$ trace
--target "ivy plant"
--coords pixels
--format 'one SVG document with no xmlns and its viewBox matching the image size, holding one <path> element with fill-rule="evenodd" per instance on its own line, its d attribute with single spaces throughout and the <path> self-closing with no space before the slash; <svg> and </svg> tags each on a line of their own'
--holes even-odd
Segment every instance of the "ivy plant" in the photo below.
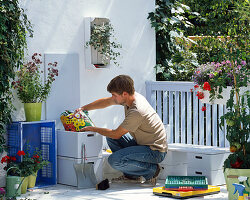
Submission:
<svg viewBox="0 0 250 200">
<path fill-rule="evenodd" d="M 156 0 L 156 7 L 154 12 L 150 12 L 148 18 L 151 22 L 151 26 L 155 29 L 156 35 L 156 74 L 157 80 L 167 80 L 171 81 L 176 80 L 191 80 L 191 75 L 193 72 L 192 70 L 196 63 L 195 55 L 187 48 L 186 44 L 188 39 L 184 34 L 186 29 L 193 26 L 189 21 L 186 15 L 192 16 L 193 15 L 200 15 L 197 13 L 191 13 L 189 7 L 183 4 L 179 1 L 171 0 Z"/>
<path fill-rule="evenodd" d="M 0 55 L 0 110 L 0 153 L 6 150 L 5 141 L 6 130 L 6 126 L 11 122 L 11 112 L 12 108 L 11 101 L 12 96 L 11 95 L 11 79 L 14 79 L 15 73 L 15 69 L 19 67 L 22 63 L 22 59 L 24 55 L 24 51 L 26 47 L 26 35 L 28 31 L 32 37 L 32 32 L 31 25 L 23 9 L 19 5 L 19 0 L 10 0 L 8 1 L 4 0 L 0 0 L 0 44 L 1 48 Z"/>
<path fill-rule="evenodd" d="M 86 42 L 85 47 L 91 46 L 99 52 L 102 56 L 102 62 L 106 65 L 108 64 L 108 60 L 113 60 L 115 65 L 119 65 L 117 61 L 116 60 L 119 55 L 120 57 L 120 52 L 116 50 L 122 48 L 122 44 L 117 43 L 113 40 L 111 39 L 114 39 L 114 31 L 113 26 L 109 23 L 111 22 L 106 22 L 100 25 L 94 23 L 91 27 L 91 33 L 90 40 Z M 94 63 L 97 64 L 101 64 L 99 63 Z"/>
</svg>

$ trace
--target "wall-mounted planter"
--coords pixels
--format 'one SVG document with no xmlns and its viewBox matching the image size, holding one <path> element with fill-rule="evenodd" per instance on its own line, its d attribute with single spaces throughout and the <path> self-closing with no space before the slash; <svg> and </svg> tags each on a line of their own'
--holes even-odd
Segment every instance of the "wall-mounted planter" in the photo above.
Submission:
<svg viewBox="0 0 250 200">
<path fill-rule="evenodd" d="M 85 65 L 87 69 L 94 69 L 103 68 L 107 68 L 110 63 L 110 59 L 108 58 L 104 58 L 104 57 L 99 51 L 98 53 L 98 49 L 96 49 L 92 46 L 86 46 L 85 51 Z M 104 23 L 110 22 L 110 20 L 106 18 L 98 18 L 89 17 L 85 18 L 85 43 L 88 41 L 90 41 L 91 33 L 91 26 L 93 26 L 93 24 L 100 25 L 101 25 Z"/>
</svg>

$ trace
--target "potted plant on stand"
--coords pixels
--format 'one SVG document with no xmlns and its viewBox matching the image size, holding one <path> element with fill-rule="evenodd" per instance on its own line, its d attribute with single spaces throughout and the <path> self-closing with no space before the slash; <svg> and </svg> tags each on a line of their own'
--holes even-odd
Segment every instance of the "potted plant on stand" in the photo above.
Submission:
<svg viewBox="0 0 250 200">
<path fill-rule="evenodd" d="M 41 54 L 35 53 L 32 56 L 32 60 L 20 67 L 16 74 L 17 80 L 12 82 L 13 86 L 17 91 L 18 98 L 24 103 L 24 107 L 25 111 L 26 121 L 39 121 L 41 118 L 41 112 L 42 102 L 46 100 L 50 92 L 52 84 L 55 80 L 55 77 L 58 76 L 58 68 L 56 70 L 57 62 L 47 64 L 49 65 L 48 69 L 47 78 L 43 84 L 43 70 L 40 69 L 40 65 L 42 64 L 41 58 Z"/>
</svg>

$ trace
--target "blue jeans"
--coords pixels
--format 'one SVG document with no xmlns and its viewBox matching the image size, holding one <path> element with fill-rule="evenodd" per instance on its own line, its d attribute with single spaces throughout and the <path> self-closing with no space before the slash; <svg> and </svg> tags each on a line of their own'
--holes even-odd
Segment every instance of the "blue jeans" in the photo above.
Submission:
<svg viewBox="0 0 250 200">
<path fill-rule="evenodd" d="M 136 178 L 142 176 L 147 180 L 151 178 L 155 175 L 157 168 L 157 164 L 161 162 L 165 158 L 166 152 L 160 152 L 156 150 L 151 150 L 149 146 L 144 146 L 138 145 L 131 135 L 127 133 L 127 134 L 123 135 L 120 139 L 112 139 L 107 137 L 107 142 L 109 146 L 113 153 L 109 156 L 108 161 L 111 166 L 115 169 L 120 171 L 124 173 L 124 175 L 130 178 Z"/>
</svg>

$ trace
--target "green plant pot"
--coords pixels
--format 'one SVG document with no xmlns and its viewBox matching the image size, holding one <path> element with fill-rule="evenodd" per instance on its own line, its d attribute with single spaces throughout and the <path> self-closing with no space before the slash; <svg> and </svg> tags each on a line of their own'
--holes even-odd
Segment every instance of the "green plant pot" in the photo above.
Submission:
<svg viewBox="0 0 250 200">
<path fill-rule="evenodd" d="M 41 102 L 37 103 L 24 103 L 25 117 L 26 115 L 26 121 L 30 122 L 31 121 L 39 121 L 41 120 L 41 116 L 42 104 Z"/>
<path fill-rule="evenodd" d="M 27 177 L 28 179 L 28 188 L 32 188 L 35 187 L 37 175 L 38 172 L 37 172 L 33 174 L 32 174 Z"/>
<path fill-rule="evenodd" d="M 21 187 L 18 186 L 21 184 L 21 177 L 17 176 L 6 176 L 6 197 L 11 197 L 20 196 L 21 194 Z"/>
<path fill-rule="evenodd" d="M 238 176 L 244 176 L 249 178 L 248 180 L 249 186 L 250 184 L 250 169 L 240 169 L 226 168 L 224 174 L 225 179 L 227 187 L 228 195 L 228 199 L 231 200 L 238 199 L 238 191 L 236 194 L 232 194 L 234 193 L 234 186 L 231 184 L 235 183 L 239 183 Z M 246 183 L 246 181 L 244 181 L 244 186 L 246 186 L 246 191 L 250 192 L 250 188 Z"/>
<path fill-rule="evenodd" d="M 21 194 L 26 194 L 27 190 L 28 182 L 28 177 L 21 177 L 21 178 L 23 181 L 21 187 Z"/>
</svg>

